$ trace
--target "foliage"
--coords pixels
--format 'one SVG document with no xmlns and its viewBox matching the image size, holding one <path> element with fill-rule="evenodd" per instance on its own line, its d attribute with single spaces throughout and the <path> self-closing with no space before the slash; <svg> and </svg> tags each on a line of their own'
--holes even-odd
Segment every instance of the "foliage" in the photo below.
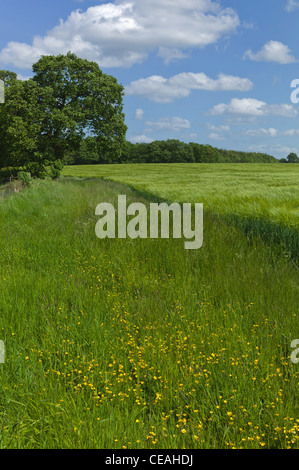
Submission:
<svg viewBox="0 0 299 470">
<path fill-rule="evenodd" d="M 137 144 L 128 143 L 124 148 L 121 158 L 121 162 L 130 163 L 210 163 L 277 163 L 276 159 L 270 155 L 250 152 L 242 152 L 230 150 L 226 150 L 215 148 L 209 145 L 204 145 L 192 142 L 188 144 L 174 139 L 170 139 L 166 141 L 154 141 L 150 143 L 135 143 Z"/>
<path fill-rule="evenodd" d="M 100 152 L 106 155 L 113 155 L 116 159 L 120 153 L 126 131 L 122 104 L 123 88 L 114 77 L 104 74 L 100 69 L 97 63 L 78 58 L 75 54 L 69 53 L 67 55 L 49 56 L 44 56 L 32 67 L 35 74 L 33 80 L 41 87 L 48 90 L 47 99 L 41 96 L 40 105 L 44 110 L 44 116 L 41 143 L 42 148 L 49 154 L 53 156 L 53 160 L 63 160 L 66 149 L 77 149 L 85 133 L 94 135 Z"/>
<path fill-rule="evenodd" d="M 37 101 L 39 93 L 38 87 L 33 80 L 24 81 L 13 79 L 7 88 L 5 104 L 1 105 L 0 110 L 0 167 L 4 167 L 11 166 L 16 167 L 25 165 L 30 161 L 42 162 L 43 158 L 38 146 L 41 129 L 41 116 L 37 105 Z"/>
<path fill-rule="evenodd" d="M 299 163 L 299 158 L 296 153 L 291 153 L 286 157 L 288 158 L 283 158 L 278 161 L 281 163 Z"/>
<path fill-rule="evenodd" d="M 11 84 L 13 84 L 17 78 L 17 74 L 13 72 L 5 70 L 0 70 L 0 80 L 3 80 L 4 83 L 7 88 L 11 86 Z"/>
<path fill-rule="evenodd" d="M 67 55 L 43 56 L 33 67 L 34 77 L 26 81 L 18 80 L 16 74 L 8 71 L 0 71 L 0 79 L 4 80 L 6 87 L 6 103 L 0 107 L 0 167 L 14 166 L 23 166 L 34 176 L 43 177 L 47 175 L 56 178 L 61 170 L 66 151 L 76 151 L 85 136 L 93 137 L 96 148 L 103 162 L 110 162 L 120 157 L 126 131 L 122 104 L 123 88 L 114 77 L 104 74 L 96 63 L 81 59 L 69 52 Z M 83 145 L 89 142 L 89 137 L 87 137 Z"/>
<path fill-rule="evenodd" d="M 30 186 L 31 180 L 31 174 L 29 172 L 21 171 L 17 173 L 17 178 L 21 181 L 27 186 Z"/>
<path fill-rule="evenodd" d="M 277 159 L 272 156 L 262 153 L 246 152 L 218 149 L 208 145 L 203 145 L 192 142 L 188 144 L 175 139 L 169 139 L 166 141 L 154 141 L 150 143 L 137 143 L 125 142 L 123 149 L 120 155 L 112 161 L 105 161 L 96 145 L 96 140 L 89 136 L 88 139 L 83 140 L 79 148 L 72 152 L 68 152 L 64 162 L 68 164 L 119 163 L 277 163 Z"/>
<path fill-rule="evenodd" d="M 294 153 L 290 153 L 287 158 L 287 163 L 299 163 L 299 157 Z"/>
</svg>

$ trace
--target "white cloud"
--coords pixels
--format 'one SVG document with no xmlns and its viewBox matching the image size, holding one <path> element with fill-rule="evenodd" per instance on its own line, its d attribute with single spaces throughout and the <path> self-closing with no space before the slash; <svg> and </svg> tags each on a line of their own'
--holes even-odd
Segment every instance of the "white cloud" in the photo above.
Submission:
<svg viewBox="0 0 299 470">
<path fill-rule="evenodd" d="M 116 0 L 112 2 L 89 7 L 85 12 L 79 9 L 72 12 L 65 21 L 61 20 L 59 24 L 52 29 L 44 36 L 34 36 L 31 44 L 10 41 L 0 52 L 0 63 L 5 64 L 11 64 L 20 68 L 31 68 L 32 64 L 38 60 L 41 55 L 64 54 L 69 50 L 81 57 L 98 62 L 101 67 L 128 67 L 144 61 L 149 53 L 159 48 L 159 54 L 167 61 L 184 57 L 183 49 L 200 48 L 216 43 L 221 37 L 235 31 L 240 23 L 237 13 L 231 8 L 222 8 L 218 2 L 210 0 L 141 0 Z"/>
<path fill-rule="evenodd" d="M 266 145 L 252 145 L 247 148 L 248 151 L 253 152 L 259 152 L 268 154 L 273 155 L 277 157 L 285 157 L 292 152 L 296 153 L 297 155 L 298 151 L 297 148 L 293 147 L 284 146 L 279 144 L 280 145 L 271 146 L 264 144 Z"/>
<path fill-rule="evenodd" d="M 288 46 L 280 42 L 272 40 L 265 44 L 260 51 L 255 54 L 250 50 L 246 51 L 243 57 L 244 59 L 248 58 L 251 60 L 255 61 L 276 62 L 280 64 L 288 64 L 293 63 L 297 61 L 295 57 L 291 53 L 291 51 Z"/>
<path fill-rule="evenodd" d="M 129 138 L 129 141 L 132 143 L 151 143 L 153 140 L 147 136 L 145 135 L 139 135 L 137 136 L 136 136 Z"/>
<path fill-rule="evenodd" d="M 137 110 L 136 108 L 135 115 L 135 119 L 138 120 L 143 120 L 144 116 L 144 112 L 143 109 L 139 108 Z"/>
<path fill-rule="evenodd" d="M 189 55 L 185 54 L 182 50 L 175 48 L 159 47 L 158 56 L 164 59 L 164 62 L 167 64 L 174 61 L 181 59 L 184 59 L 189 57 Z"/>
<path fill-rule="evenodd" d="M 291 129 L 286 131 L 282 134 L 284 135 L 289 136 L 295 136 L 299 135 L 299 129 Z"/>
<path fill-rule="evenodd" d="M 245 130 L 245 135 L 252 136 L 265 136 L 269 137 L 286 136 L 295 136 L 299 135 L 299 129 L 292 129 L 284 131 L 280 131 L 274 128 L 269 128 L 267 129 L 262 128 L 258 129 L 250 129 L 246 131 Z"/>
<path fill-rule="evenodd" d="M 227 104 L 221 103 L 215 106 L 210 110 L 209 114 L 214 115 L 222 115 L 226 114 L 237 115 L 252 116 L 250 117 L 269 116 L 296 117 L 298 113 L 296 109 L 291 105 L 287 104 L 275 105 L 269 105 L 265 102 L 250 98 L 246 98 L 242 99 L 234 98 Z"/>
<path fill-rule="evenodd" d="M 25 76 L 21 74 L 17 74 L 17 79 L 22 81 L 26 81 L 30 79 L 31 78 L 33 78 L 29 76 Z"/>
<path fill-rule="evenodd" d="M 209 139 L 214 140 L 220 141 L 222 140 L 226 140 L 226 137 L 223 137 L 225 136 L 219 133 L 217 133 L 213 132 L 208 135 L 208 137 Z"/>
<path fill-rule="evenodd" d="M 145 97 L 156 102 L 166 103 L 171 102 L 178 98 L 188 97 L 192 90 L 221 91 L 247 91 L 252 89 L 253 83 L 248 79 L 235 76 L 220 74 L 216 80 L 210 78 L 203 73 L 190 73 L 181 73 L 168 78 L 158 75 L 154 75 L 131 82 L 125 89 L 127 95 L 137 95 Z"/>
<path fill-rule="evenodd" d="M 245 134 L 245 135 L 252 136 L 263 136 L 276 137 L 278 134 L 279 136 L 279 131 L 277 129 L 273 128 L 263 129 L 265 128 L 261 128 L 259 129 L 251 129 L 246 131 Z"/>
<path fill-rule="evenodd" d="M 211 131 L 212 131 L 208 136 L 209 139 L 214 140 L 226 140 L 225 133 L 229 132 L 230 130 L 230 126 L 228 125 L 222 125 L 216 126 L 212 124 L 208 123 L 207 126 L 207 128 Z"/>
<path fill-rule="evenodd" d="M 299 8 L 299 1 L 295 0 L 288 0 L 286 6 L 286 10 L 289 12 L 291 12 L 298 8 Z"/>
<path fill-rule="evenodd" d="M 173 131 L 177 132 L 184 129 L 189 129 L 191 126 L 190 121 L 186 119 L 183 119 L 179 117 L 174 117 L 170 118 L 167 117 L 163 118 L 159 118 L 157 121 L 153 122 L 148 121 L 145 123 L 148 128 L 147 131 L 153 131 L 151 130 L 162 131 Z"/>
<path fill-rule="evenodd" d="M 228 125 L 224 125 L 216 126 L 212 124 L 208 123 L 207 126 L 208 129 L 215 132 L 226 132 L 230 131 L 230 126 Z"/>
</svg>

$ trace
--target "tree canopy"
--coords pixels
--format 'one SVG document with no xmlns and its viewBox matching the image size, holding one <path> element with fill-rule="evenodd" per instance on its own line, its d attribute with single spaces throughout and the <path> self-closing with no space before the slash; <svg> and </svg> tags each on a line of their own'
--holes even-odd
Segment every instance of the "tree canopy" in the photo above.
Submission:
<svg viewBox="0 0 299 470">
<path fill-rule="evenodd" d="M 0 78 L 4 81 L 6 89 L 5 104 L 0 106 L 0 166 L 23 167 L 40 177 L 44 172 L 46 167 L 50 167 L 54 177 L 58 174 L 66 153 L 78 149 L 84 138 L 92 137 L 97 154 L 101 154 L 106 162 L 110 162 L 120 157 L 127 129 L 124 121 L 123 106 L 122 102 L 124 90 L 114 77 L 104 74 L 100 69 L 97 63 L 82 59 L 69 52 L 68 55 L 44 56 L 33 66 L 34 78 L 24 81 L 18 80 L 15 73 L 7 71 L 0 71 Z"/>
<path fill-rule="evenodd" d="M 287 163 L 299 163 L 299 157 L 294 153 L 290 153 L 287 157 Z"/>
<path fill-rule="evenodd" d="M 132 143 L 127 141 L 123 147 L 122 151 L 117 163 L 214 163 L 279 163 L 276 158 L 268 154 L 219 149 L 211 146 L 192 142 L 185 143 L 175 139 L 155 141 L 149 143 Z M 96 142 L 91 136 L 82 141 L 80 147 L 74 151 L 67 152 L 65 162 L 68 164 L 90 164 L 105 163 L 101 155 L 97 151 Z"/>
</svg>

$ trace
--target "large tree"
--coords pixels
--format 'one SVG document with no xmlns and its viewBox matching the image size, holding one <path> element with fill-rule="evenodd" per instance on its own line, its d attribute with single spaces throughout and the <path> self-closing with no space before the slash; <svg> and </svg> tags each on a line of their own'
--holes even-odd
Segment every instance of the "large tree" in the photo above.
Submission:
<svg viewBox="0 0 299 470">
<path fill-rule="evenodd" d="M 43 110 L 44 116 L 42 126 L 42 136 L 41 143 L 42 149 L 48 154 L 52 154 L 53 160 L 62 160 L 66 150 L 76 149 L 85 135 L 96 136 L 98 151 L 102 157 L 102 161 L 118 160 L 125 140 L 126 128 L 124 121 L 123 106 L 122 101 L 124 90 L 114 77 L 104 74 L 100 69 L 97 63 L 82 59 L 69 52 L 67 55 L 49 56 L 44 56 L 32 67 L 35 74 L 33 79 L 38 86 L 48 90 L 46 101 L 43 96 L 40 101 L 40 106 Z"/>
<path fill-rule="evenodd" d="M 299 157 L 294 153 L 290 153 L 287 157 L 287 163 L 299 163 Z"/>
<path fill-rule="evenodd" d="M 126 128 L 124 118 L 122 101 L 124 90 L 114 77 L 104 74 L 96 63 L 81 59 L 71 53 L 66 55 L 44 56 L 33 66 L 34 78 L 24 81 L 18 80 L 15 73 L 7 71 L 0 71 L 0 78 L 5 82 L 5 104 L 0 105 L 0 167 L 24 167 L 34 175 L 43 176 L 47 166 L 50 171 L 50 175 L 54 177 L 58 175 L 66 151 L 78 150 L 84 137 L 92 137 L 93 147 L 92 152 L 96 151 L 100 162 L 109 162 L 118 161 L 125 141 Z"/>
</svg>

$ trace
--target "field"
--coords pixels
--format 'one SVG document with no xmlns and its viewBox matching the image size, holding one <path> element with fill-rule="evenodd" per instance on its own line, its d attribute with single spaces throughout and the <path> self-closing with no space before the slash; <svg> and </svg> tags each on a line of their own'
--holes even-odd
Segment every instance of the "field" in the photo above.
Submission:
<svg viewBox="0 0 299 470">
<path fill-rule="evenodd" d="M 299 165 L 282 164 L 278 165 L 264 164 L 219 164 L 215 165 L 207 164 L 159 164 L 129 165 L 103 165 L 69 166 L 64 169 L 64 175 L 81 176 L 96 176 L 109 179 L 127 184 L 146 194 L 153 194 L 167 201 L 190 202 L 203 202 L 205 211 L 210 211 L 223 217 L 231 224 L 238 225 L 247 235 L 260 236 L 267 242 L 283 245 L 286 255 L 299 261 L 299 239 L 298 235 L 299 225 L 299 193 L 298 189 L 299 171 Z"/>
<path fill-rule="evenodd" d="M 60 181 L 41 181 L 19 193 L 0 202 L 1 249 L 0 284 L 1 338 L 5 344 L 5 364 L 1 364 L 0 448 L 79 448 L 130 449 L 295 448 L 299 447 L 298 391 L 299 365 L 290 361 L 292 339 L 299 338 L 298 321 L 298 270 L 293 243 L 297 242 L 298 200 L 297 184 L 299 169 L 294 165 L 115 165 L 111 166 L 66 167 Z M 128 203 L 139 201 L 148 204 L 158 198 L 169 201 L 204 202 L 204 246 L 199 250 L 185 250 L 182 240 L 98 239 L 95 235 L 95 208 L 99 202 L 110 202 L 116 206 L 118 194 L 126 194 Z M 273 226 L 285 236 L 281 244 L 270 238 Z M 251 232 L 231 217 L 236 214 L 242 220 L 250 221 Z M 269 231 L 265 238 L 258 230 L 266 224 Z M 260 220 L 255 226 L 251 220 Z"/>
<path fill-rule="evenodd" d="M 205 208 L 221 214 L 235 214 L 245 217 L 265 218 L 283 225 L 299 227 L 299 193 L 298 189 L 299 173 L 299 165 L 282 164 L 278 165 L 263 164 L 153 164 L 130 164 L 126 165 L 102 165 L 70 166 L 64 167 L 63 175 L 86 177 L 101 177 L 127 184 L 141 191 L 152 194 L 169 201 L 190 202 L 203 202 Z"/>
</svg>

